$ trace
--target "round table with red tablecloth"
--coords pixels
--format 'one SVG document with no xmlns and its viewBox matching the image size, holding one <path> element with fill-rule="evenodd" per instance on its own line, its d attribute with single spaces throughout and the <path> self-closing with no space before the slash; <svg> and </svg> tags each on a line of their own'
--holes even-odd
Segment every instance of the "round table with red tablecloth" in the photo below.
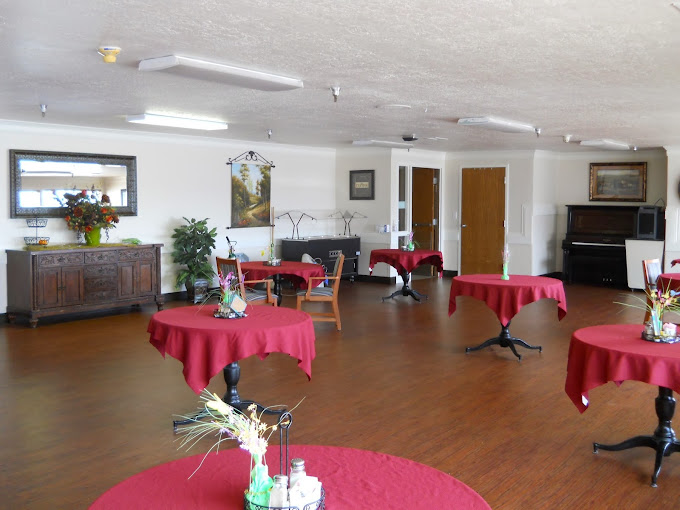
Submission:
<svg viewBox="0 0 680 510">
<path fill-rule="evenodd" d="M 290 458 L 304 458 L 307 475 L 319 478 L 325 490 L 325 508 L 329 510 L 354 510 L 397 509 L 424 510 L 452 508 L 471 510 L 491 510 L 489 506 L 478 493 L 457 479 L 431 467 L 403 458 L 371 451 L 329 446 L 290 445 Z M 244 491 L 248 486 L 250 463 L 250 455 L 238 447 L 207 455 L 196 455 L 160 465 L 128 478 L 103 494 L 90 506 L 90 510 L 180 510 L 242 510 L 244 506 Z M 279 471 L 278 447 L 272 446 L 267 454 L 270 477 Z M 203 465 L 189 478 L 203 460 Z"/>
</svg>

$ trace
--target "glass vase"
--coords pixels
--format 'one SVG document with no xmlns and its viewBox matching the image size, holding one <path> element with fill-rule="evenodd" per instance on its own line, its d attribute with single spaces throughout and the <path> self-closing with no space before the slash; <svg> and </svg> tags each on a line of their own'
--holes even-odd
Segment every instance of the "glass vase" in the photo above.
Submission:
<svg viewBox="0 0 680 510">
<path fill-rule="evenodd" d="M 508 263 L 506 262 L 504 262 L 502 266 L 502 274 L 501 279 L 504 280 L 509 280 L 508 269 Z"/>
<path fill-rule="evenodd" d="M 264 462 L 264 455 L 253 454 L 251 457 L 251 463 L 250 484 L 245 497 L 252 503 L 261 507 L 268 508 L 269 502 L 269 492 L 273 484 L 273 480 L 268 474 L 268 467 Z"/>
</svg>

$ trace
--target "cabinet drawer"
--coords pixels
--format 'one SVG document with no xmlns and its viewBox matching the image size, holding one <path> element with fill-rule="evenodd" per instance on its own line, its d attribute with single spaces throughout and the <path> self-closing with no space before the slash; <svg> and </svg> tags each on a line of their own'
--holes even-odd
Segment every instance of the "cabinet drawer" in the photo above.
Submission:
<svg viewBox="0 0 680 510">
<path fill-rule="evenodd" d="M 84 256 L 85 264 L 95 264 L 112 263 L 116 263 L 118 259 L 118 251 L 107 251 L 94 250 L 90 251 L 85 251 Z"/>
<path fill-rule="evenodd" d="M 154 249 L 124 249 L 119 251 L 119 261 L 122 262 L 129 261 L 146 260 L 150 260 L 155 259 L 155 253 Z"/>
<path fill-rule="evenodd" d="M 84 258 L 83 252 L 58 253 L 52 254 L 48 253 L 37 255 L 37 262 L 38 268 L 55 267 L 59 267 L 71 265 L 82 265 Z"/>
</svg>

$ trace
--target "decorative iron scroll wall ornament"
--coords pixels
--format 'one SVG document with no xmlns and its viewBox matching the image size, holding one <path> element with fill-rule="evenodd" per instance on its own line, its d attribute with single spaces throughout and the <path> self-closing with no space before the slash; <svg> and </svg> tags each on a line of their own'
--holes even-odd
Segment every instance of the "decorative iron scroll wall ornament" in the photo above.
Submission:
<svg viewBox="0 0 680 510">
<path fill-rule="evenodd" d="M 231 166 L 231 223 L 230 228 L 238 228 L 270 226 L 273 230 L 273 223 L 271 203 L 271 171 L 274 167 L 273 163 L 254 151 L 247 151 L 234 158 L 230 158 L 226 164 Z"/>
<path fill-rule="evenodd" d="M 268 165 L 272 168 L 276 168 L 273 162 L 269 161 L 262 156 L 258 153 L 254 151 L 247 151 L 234 158 L 229 158 L 227 165 L 231 165 L 234 163 L 244 160 L 250 162 L 264 164 Z"/>
</svg>

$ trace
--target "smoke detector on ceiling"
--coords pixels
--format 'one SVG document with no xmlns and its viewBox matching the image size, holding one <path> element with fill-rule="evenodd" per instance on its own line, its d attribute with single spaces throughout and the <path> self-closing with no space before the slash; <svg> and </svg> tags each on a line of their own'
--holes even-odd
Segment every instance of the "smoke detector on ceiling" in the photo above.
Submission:
<svg viewBox="0 0 680 510">
<path fill-rule="evenodd" d="M 98 48 L 98 54 L 102 56 L 105 63 L 115 63 L 118 54 L 120 53 L 121 49 L 120 47 L 110 46 L 102 46 Z"/>
</svg>

